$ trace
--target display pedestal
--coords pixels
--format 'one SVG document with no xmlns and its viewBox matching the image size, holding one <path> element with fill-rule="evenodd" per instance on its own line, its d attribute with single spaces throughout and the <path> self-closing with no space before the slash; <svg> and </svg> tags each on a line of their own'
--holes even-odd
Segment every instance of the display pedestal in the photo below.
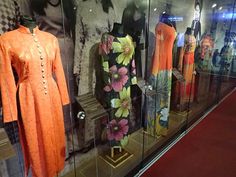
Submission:
<svg viewBox="0 0 236 177">
<path fill-rule="evenodd" d="M 119 146 L 115 146 L 113 147 L 100 156 L 103 160 L 114 168 L 116 168 L 121 165 L 123 164 L 134 155 L 130 153 L 124 149 L 123 149 Z"/>
</svg>

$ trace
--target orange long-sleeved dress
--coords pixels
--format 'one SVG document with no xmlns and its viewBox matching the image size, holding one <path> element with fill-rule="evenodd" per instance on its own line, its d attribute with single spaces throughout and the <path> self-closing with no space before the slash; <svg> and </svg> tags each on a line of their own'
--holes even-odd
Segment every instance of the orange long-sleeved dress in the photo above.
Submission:
<svg viewBox="0 0 236 177">
<path fill-rule="evenodd" d="M 0 86 L 2 98 L 4 122 L 8 122 L 17 121 L 19 126 L 20 138 L 25 160 L 25 177 L 28 173 L 29 168 L 31 166 L 33 177 L 53 177 L 64 167 L 65 151 L 65 143 L 64 126 L 62 109 L 62 105 L 68 104 L 69 100 L 65 78 L 60 56 L 59 46 L 56 37 L 48 33 L 41 31 L 36 27 L 31 34 L 29 29 L 21 25 L 18 29 L 4 34 L 0 38 Z M 19 78 L 17 85 L 15 83 L 12 67 L 16 70 Z"/>
</svg>

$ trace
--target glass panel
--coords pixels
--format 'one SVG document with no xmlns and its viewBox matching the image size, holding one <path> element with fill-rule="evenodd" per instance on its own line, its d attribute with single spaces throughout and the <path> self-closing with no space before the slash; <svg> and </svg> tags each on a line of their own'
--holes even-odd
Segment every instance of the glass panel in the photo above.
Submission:
<svg viewBox="0 0 236 177">
<path fill-rule="evenodd" d="M 81 108 L 85 114 L 84 120 L 79 120 L 77 127 L 79 133 L 78 137 L 82 140 L 81 145 L 86 151 L 77 154 L 78 158 L 76 162 L 76 176 L 123 176 L 127 174 L 129 170 L 135 168 L 142 161 L 142 131 L 141 127 L 142 121 L 142 114 L 141 110 L 142 102 L 142 92 L 137 84 L 137 80 L 142 83 L 143 70 L 145 67 L 145 36 L 146 20 L 144 14 L 147 6 L 145 1 L 141 1 L 131 2 L 124 0 L 118 1 L 79 1 L 77 5 L 77 14 L 75 50 L 74 72 L 78 79 L 78 94 L 77 101 Z"/>
<path fill-rule="evenodd" d="M 154 157 L 155 152 L 159 153 L 161 149 L 167 145 L 190 126 L 203 115 L 235 86 L 235 82 L 233 74 L 234 72 L 232 67 L 234 58 L 233 50 L 233 28 L 234 10 L 233 1 L 225 3 L 209 1 L 205 1 L 178 1 L 178 3 L 170 1 L 150 1 L 149 12 L 148 10 L 149 22 L 149 51 L 146 65 L 153 69 L 147 71 L 147 84 L 151 89 L 146 91 L 145 98 L 146 100 L 144 109 L 146 114 L 145 119 L 146 123 L 144 125 L 146 131 L 144 134 L 144 162 L 147 162 Z M 171 94 L 171 101 L 169 101 L 164 85 L 168 83 L 167 74 L 162 74 L 162 72 L 172 72 L 171 87 L 169 91 Z M 162 68 L 162 62 L 166 67 L 169 60 L 173 68 L 168 70 L 168 68 Z M 175 33 L 170 30 L 174 27 L 176 35 L 175 41 L 172 41 L 171 36 Z M 170 109 L 164 113 L 163 108 L 167 109 L 170 102 Z M 156 67 L 154 60 L 158 61 Z M 166 122 L 164 117 L 168 117 Z M 167 46 L 173 44 L 173 47 Z M 153 92 L 152 96 L 148 95 Z M 227 14 L 230 18 L 226 18 Z"/>
<path fill-rule="evenodd" d="M 7 153 L 0 160 L 6 157 L 6 161 L 1 161 L 1 176 L 23 176 L 29 170 L 29 176 L 42 175 L 47 176 L 62 175 L 70 171 L 74 171 L 74 159 L 72 155 L 78 148 L 78 141 L 77 134 L 73 131 L 75 99 L 75 82 L 73 72 L 75 22 L 76 10 L 75 12 L 73 1 L 68 1 L 65 5 L 60 1 L 35 1 L 21 0 L 17 1 L 5 0 L 0 2 L 1 26 L 1 34 L 5 32 L 13 30 L 19 24 L 21 25 L 17 31 L 16 42 L 11 40 L 10 35 L 14 36 L 16 31 L 6 34 L 5 38 L 9 37 L 9 42 L 13 49 L 14 57 L 10 58 L 13 62 L 13 67 L 16 71 L 15 76 L 17 88 L 17 100 L 18 122 L 4 124 L 4 129 L 1 129 L 1 147 L 6 149 L 0 149 L 1 153 Z M 60 99 L 64 105 L 68 103 L 67 99 L 66 82 L 67 84 L 71 104 L 64 106 L 62 113 Z M 3 108 L 9 106 L 4 99 Z M 3 97 L 8 96 L 7 92 L 3 92 Z M 5 131 L 11 142 L 6 138 Z M 1 45 L 2 50 L 7 44 L 4 43 L 4 47 Z M 8 118 L 5 113 L 4 119 Z M 11 78 L 7 78 L 10 83 Z M 52 79 L 55 79 L 57 86 L 55 83 Z M 37 87 L 33 84 L 37 82 Z M 2 84 L 0 89 L 4 88 Z M 14 105 L 14 101 L 10 104 Z M 64 76 L 66 80 L 64 83 Z M 44 94 L 39 96 L 42 92 Z M 35 27 L 38 26 L 39 30 Z M 8 158 L 14 156 L 13 158 Z"/>
</svg>

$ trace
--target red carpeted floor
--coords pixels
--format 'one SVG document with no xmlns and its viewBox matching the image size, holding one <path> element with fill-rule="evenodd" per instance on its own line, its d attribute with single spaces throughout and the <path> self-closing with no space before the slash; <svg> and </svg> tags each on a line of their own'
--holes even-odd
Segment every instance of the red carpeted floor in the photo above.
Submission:
<svg viewBox="0 0 236 177">
<path fill-rule="evenodd" d="M 202 121 L 183 138 L 153 165 L 141 176 L 144 177 L 236 177 L 236 91 L 225 100 Z"/>
</svg>

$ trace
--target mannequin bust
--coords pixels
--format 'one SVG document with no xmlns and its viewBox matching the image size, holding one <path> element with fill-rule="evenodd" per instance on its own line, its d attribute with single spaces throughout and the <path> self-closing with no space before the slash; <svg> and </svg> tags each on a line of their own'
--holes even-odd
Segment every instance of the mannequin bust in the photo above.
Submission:
<svg viewBox="0 0 236 177">
<path fill-rule="evenodd" d="M 20 24 L 28 28 L 30 28 L 28 29 L 32 32 L 30 33 L 33 33 L 33 29 L 37 26 L 36 24 L 36 20 L 34 18 L 27 15 L 22 15 L 24 16 L 21 16 L 20 20 Z"/>
</svg>

